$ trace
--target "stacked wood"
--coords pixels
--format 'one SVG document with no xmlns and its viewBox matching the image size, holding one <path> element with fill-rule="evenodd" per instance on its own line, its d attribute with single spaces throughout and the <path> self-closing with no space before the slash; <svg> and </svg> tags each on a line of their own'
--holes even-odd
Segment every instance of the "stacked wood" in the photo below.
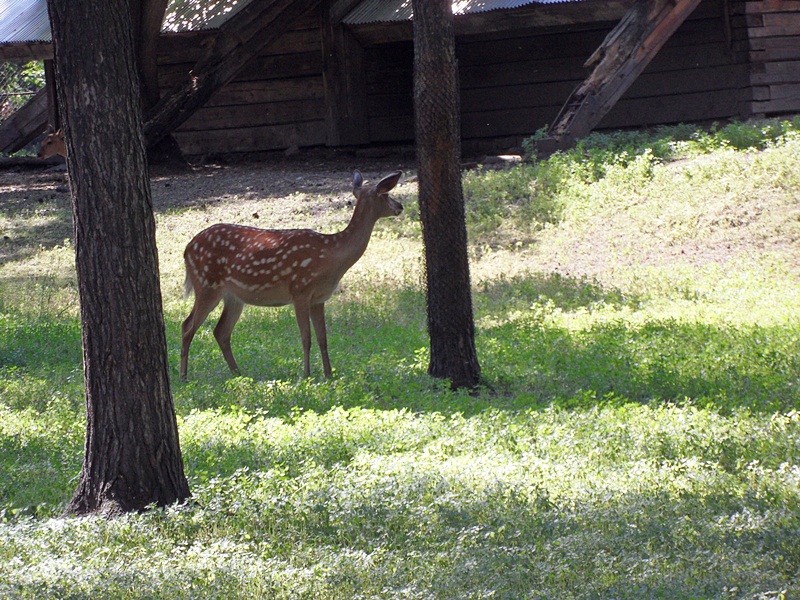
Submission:
<svg viewBox="0 0 800 600">
<path fill-rule="evenodd" d="M 744 22 L 749 40 L 750 60 L 750 78 L 753 96 L 752 114 L 774 114 L 800 112 L 800 0 L 757 0 L 744 3 Z"/>
</svg>

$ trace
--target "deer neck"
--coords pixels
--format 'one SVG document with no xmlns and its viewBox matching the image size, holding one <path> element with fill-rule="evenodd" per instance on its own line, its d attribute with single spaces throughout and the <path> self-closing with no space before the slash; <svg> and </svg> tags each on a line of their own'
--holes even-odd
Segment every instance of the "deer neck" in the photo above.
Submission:
<svg viewBox="0 0 800 600">
<path fill-rule="evenodd" d="M 340 254 L 347 264 L 348 268 L 358 260 L 363 254 L 367 247 L 376 222 L 379 218 L 360 202 L 358 202 L 355 208 L 350 221 L 346 228 L 337 235 L 337 243 Z"/>
</svg>

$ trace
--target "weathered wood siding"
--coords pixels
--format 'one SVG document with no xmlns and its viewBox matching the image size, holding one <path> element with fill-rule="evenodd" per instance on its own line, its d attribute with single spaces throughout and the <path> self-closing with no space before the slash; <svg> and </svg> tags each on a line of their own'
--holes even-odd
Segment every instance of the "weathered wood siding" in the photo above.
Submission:
<svg viewBox="0 0 800 600">
<path fill-rule="evenodd" d="M 483 139 L 496 138 L 521 139 L 551 122 L 572 90 L 588 74 L 582 64 L 601 43 L 615 23 L 607 22 L 579 28 L 541 30 L 535 34 L 525 31 L 463 36 L 456 40 L 462 93 L 462 133 L 466 147 Z M 746 52 L 735 52 L 723 0 L 705 0 L 669 41 L 650 65 L 601 123 L 600 128 L 624 127 L 744 116 L 748 110 L 749 90 Z M 374 142 L 410 141 L 413 137 L 411 94 L 413 49 L 409 41 L 369 47 L 366 52 L 370 133 Z"/>
<path fill-rule="evenodd" d="M 738 28 L 745 29 L 749 39 L 750 79 L 752 87 L 752 113 L 765 115 L 800 112 L 800 0 L 757 0 L 738 3 L 735 9 L 737 13 L 736 22 Z"/>
<path fill-rule="evenodd" d="M 205 107 L 199 110 L 176 131 L 175 137 L 184 152 L 191 155 L 268 151 L 296 146 L 312 146 L 325 144 L 325 105 L 322 75 L 322 57 L 318 15 L 311 15 L 303 19 L 302 24 L 284 35 L 264 53 L 248 63 L 241 73 L 212 97 Z M 194 34 L 163 36 L 159 54 L 160 82 L 163 91 L 167 90 L 189 71 L 201 54 L 204 43 L 208 43 L 213 35 L 209 31 Z"/>
<path fill-rule="evenodd" d="M 800 111 L 800 0 L 704 0 L 601 123 L 599 128 L 616 128 Z M 586 22 L 565 26 L 516 29 L 513 10 L 484 14 L 461 29 L 456 41 L 461 89 L 462 132 L 465 150 L 493 144 L 515 144 L 551 122 L 572 90 L 588 74 L 583 65 L 615 24 L 613 20 Z M 333 114 L 327 106 L 320 14 L 311 14 L 264 53 L 249 63 L 238 77 L 223 88 L 176 132 L 175 137 L 187 154 L 255 152 L 337 143 L 337 130 L 325 121 Z M 364 107 L 368 132 L 358 143 L 413 142 L 412 89 L 413 50 L 410 23 L 351 28 L 356 37 L 364 46 L 356 64 L 363 64 L 365 94 Z M 161 89 L 168 89 L 191 68 L 212 36 L 209 32 L 164 36 L 160 50 Z M 608 4 L 621 14 L 625 3 Z M 480 27 L 468 26 L 480 20 Z"/>
</svg>

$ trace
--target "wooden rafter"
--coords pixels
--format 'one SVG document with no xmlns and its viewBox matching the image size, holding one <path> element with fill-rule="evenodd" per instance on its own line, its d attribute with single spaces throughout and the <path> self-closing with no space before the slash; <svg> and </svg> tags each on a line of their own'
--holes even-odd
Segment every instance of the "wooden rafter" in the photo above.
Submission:
<svg viewBox="0 0 800 600">
<path fill-rule="evenodd" d="M 342 16 L 352 8 L 355 0 L 341 0 L 334 2 L 324 0 L 322 4 L 323 10 L 322 18 L 323 76 L 326 103 L 327 145 L 333 146 L 365 144 L 369 141 L 366 80 L 362 48 L 353 35 L 340 24 Z"/>
<path fill-rule="evenodd" d="M 38 92 L 22 107 L 15 112 L 10 118 L 5 121 L 0 129 L 0 152 L 13 153 L 23 148 L 32 141 L 46 129 L 47 123 L 47 93 L 45 87 Z"/>
<path fill-rule="evenodd" d="M 647 66 L 665 43 L 698 5 L 701 0 L 637 0 L 615 28 L 610 32 L 601 45 L 587 61 L 584 66 L 593 69 L 591 73 L 572 93 L 549 129 L 546 138 L 540 141 L 537 147 L 539 153 L 546 155 L 556 150 L 571 147 L 580 138 L 588 134 L 611 109 Z"/>
</svg>

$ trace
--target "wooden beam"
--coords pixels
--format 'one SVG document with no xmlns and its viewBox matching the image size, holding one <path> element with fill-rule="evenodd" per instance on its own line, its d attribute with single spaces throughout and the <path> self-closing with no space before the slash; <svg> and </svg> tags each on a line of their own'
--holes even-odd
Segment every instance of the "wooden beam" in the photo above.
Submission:
<svg viewBox="0 0 800 600">
<path fill-rule="evenodd" d="M 31 142 L 46 129 L 47 121 L 47 93 L 46 88 L 42 88 L 23 106 L 14 113 L 10 118 L 5 121 L 0 129 L 0 152 L 13 153 L 23 148 Z"/>
<path fill-rule="evenodd" d="M 45 84 L 45 88 L 47 96 L 47 123 L 55 131 L 61 128 L 61 121 L 56 90 L 56 80 L 54 66 L 54 62 L 52 59 L 44 60 Z"/>
<path fill-rule="evenodd" d="M 367 108 L 366 78 L 363 57 L 363 48 L 349 31 L 340 24 L 334 24 L 331 12 L 336 4 L 324 1 L 321 19 L 323 58 L 323 79 L 326 104 L 327 146 L 357 145 L 369 142 L 369 128 Z"/>
<path fill-rule="evenodd" d="M 275 0 L 267 2 L 255 0 L 221 27 L 217 35 L 210 41 L 203 55 L 186 76 L 184 80 L 163 97 L 147 116 L 144 131 L 148 146 L 152 146 L 174 130 L 185 121 L 210 98 L 212 94 L 234 78 L 246 63 L 274 42 L 302 16 L 318 4 L 318 0 Z"/>
<path fill-rule="evenodd" d="M 364 0 L 334 0 L 330 2 L 329 15 L 330 21 L 332 25 L 339 25 L 346 15 L 354 9 L 359 4 Z"/>
<path fill-rule="evenodd" d="M 547 137 L 537 144 L 538 152 L 546 155 L 556 150 L 571 147 L 580 138 L 588 134 L 610 110 L 647 66 L 661 48 L 697 6 L 701 0 L 637 0 L 620 22 L 607 36 L 601 45 L 586 62 L 584 66 L 593 69 L 589 76 L 575 89 L 548 130 Z"/>
<path fill-rule="evenodd" d="M 51 42 L 34 42 L 30 43 L 0 44 L 0 60 L 10 62 L 26 62 L 36 60 L 45 60 L 53 58 L 53 51 Z"/>
</svg>

